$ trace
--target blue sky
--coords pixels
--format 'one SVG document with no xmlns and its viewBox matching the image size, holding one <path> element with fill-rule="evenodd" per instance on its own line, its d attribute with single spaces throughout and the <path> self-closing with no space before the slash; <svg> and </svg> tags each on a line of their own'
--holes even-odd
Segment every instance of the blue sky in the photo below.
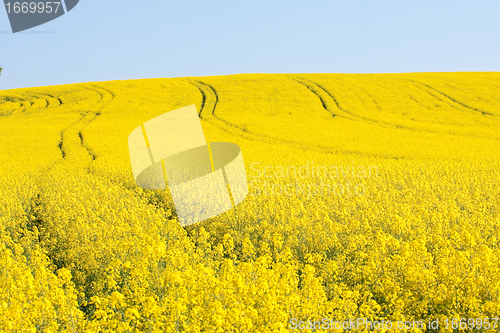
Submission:
<svg viewBox="0 0 500 333">
<path fill-rule="evenodd" d="M 0 7 L 0 63 L 4 69 L 0 77 L 0 89 L 107 80 L 166 77 L 221 75 L 243 73 L 372 73 L 458 71 L 500 71 L 500 1 L 388 1 L 362 0 L 346 1 L 319 0 L 287 1 L 238 1 L 80 0 L 79 4 L 70 12 L 55 20 L 24 32 L 12 34 L 5 9 Z"/>
</svg>

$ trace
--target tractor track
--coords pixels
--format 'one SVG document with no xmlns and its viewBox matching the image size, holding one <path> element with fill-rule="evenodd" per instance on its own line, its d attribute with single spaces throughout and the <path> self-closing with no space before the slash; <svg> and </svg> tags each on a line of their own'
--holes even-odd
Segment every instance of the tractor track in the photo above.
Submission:
<svg viewBox="0 0 500 333">
<path fill-rule="evenodd" d="M 65 138 L 74 128 L 77 132 L 70 135 L 77 135 L 81 146 L 85 149 L 93 161 L 98 157 L 93 150 L 86 144 L 83 130 L 101 114 L 101 110 L 110 102 L 115 98 L 114 94 L 107 90 L 95 85 L 89 84 L 79 86 L 100 96 L 100 100 L 86 112 L 82 113 L 80 118 L 62 131 L 60 134 L 60 141 L 58 145 L 63 159 L 67 159 L 67 154 L 65 146 Z M 75 129 L 80 124 L 79 128 Z"/>
<path fill-rule="evenodd" d="M 317 85 L 317 86 L 331 97 L 334 102 L 341 112 L 346 113 L 343 115 L 339 113 L 337 115 L 341 117 L 355 121 L 361 121 L 370 124 L 375 124 L 382 127 L 389 128 L 397 129 L 420 133 L 427 134 L 444 134 L 465 137 L 472 137 L 479 138 L 480 136 L 470 133 L 466 134 L 462 133 L 454 133 L 428 129 L 423 130 L 403 125 L 396 124 L 388 122 L 380 121 L 358 115 L 342 107 L 338 101 L 332 93 L 325 88 L 319 84 L 315 82 L 308 79 L 302 78 L 313 84 Z M 411 99 L 420 104 L 417 99 L 411 97 Z M 441 101 L 443 100 L 433 95 L 433 96 Z"/>
<path fill-rule="evenodd" d="M 324 110 L 325 109 L 328 113 L 329 112 L 332 117 L 333 118 L 337 116 L 330 107 L 328 107 L 326 100 L 320 95 L 316 89 L 319 87 L 313 85 L 302 79 L 292 79 L 295 81 L 306 88 L 315 95 L 316 95 L 321 102 Z"/>
<path fill-rule="evenodd" d="M 29 112 L 31 108 L 34 104 L 33 99 L 42 100 L 45 102 L 45 105 L 34 110 L 52 107 L 52 103 L 50 103 L 50 100 L 58 100 L 50 95 L 37 92 L 30 91 L 23 94 L 19 94 L 16 96 L 4 96 L 3 99 L 4 101 L 9 102 L 19 103 L 18 107 L 13 109 L 9 114 L 3 116 L 9 116 L 13 114 L 29 114 L 34 112 Z M 58 106 L 62 103 L 61 101 L 58 105 L 54 105 L 53 108 Z"/>
<path fill-rule="evenodd" d="M 343 114 L 338 113 L 337 116 L 351 120 L 356 121 L 361 121 L 370 124 L 374 124 L 379 126 L 405 130 L 416 132 L 429 133 L 438 133 L 440 132 L 426 131 L 420 131 L 414 128 L 403 125 L 399 125 L 387 122 L 383 122 L 379 121 L 369 118 L 358 115 L 348 110 L 341 106 L 334 94 L 330 92 L 325 88 L 321 85 L 309 79 L 301 78 L 302 79 L 317 87 L 320 90 L 327 94 L 328 97 L 334 102 L 336 106 Z"/>
<path fill-rule="evenodd" d="M 202 110 L 204 110 L 206 102 L 207 102 L 207 98 L 206 94 L 203 89 L 206 85 L 198 81 L 194 80 L 186 80 L 184 81 L 196 87 L 200 92 L 202 96 L 202 99 L 200 111 L 198 113 L 199 118 L 202 119 Z M 212 107 L 215 108 L 215 107 L 216 106 Z"/>
<path fill-rule="evenodd" d="M 293 147 L 305 151 L 311 150 L 311 148 L 319 150 L 329 154 L 358 155 L 363 156 L 380 157 L 389 159 L 393 159 L 396 157 L 388 155 L 384 156 L 373 154 L 367 154 L 349 150 L 335 149 L 331 147 L 319 145 L 304 144 L 289 140 L 275 138 L 264 134 L 259 134 L 240 127 L 218 117 L 215 112 L 216 106 L 219 99 L 215 89 L 205 82 L 197 81 L 198 85 L 191 81 L 187 81 L 199 89 L 203 100 L 208 100 L 207 92 L 213 94 L 213 97 L 216 102 L 208 113 L 214 118 L 200 117 L 201 119 L 218 128 L 226 132 L 247 140 L 260 142 L 268 144 L 279 144 Z M 200 115 L 207 114 L 206 110 L 207 104 L 206 102 L 200 111 Z M 207 87 L 205 90 L 199 86 Z M 227 126 L 223 126 L 224 123 Z"/>
<path fill-rule="evenodd" d="M 82 133 L 83 129 L 100 115 L 100 110 L 106 106 L 114 97 L 111 93 L 112 97 L 105 95 L 110 93 L 103 89 L 104 93 L 97 86 L 89 87 L 82 85 L 78 86 L 98 94 L 102 97 L 99 102 L 86 111 L 80 111 L 80 117 L 60 132 L 60 139 L 58 146 L 61 153 L 62 159 L 57 161 L 41 172 L 40 177 L 51 171 L 56 166 L 73 157 L 67 151 L 70 146 L 69 142 L 79 142 L 81 147 L 89 154 L 93 162 L 97 157 L 90 148 L 85 143 L 85 139 Z M 45 209 L 43 199 L 43 193 L 44 189 L 42 185 L 31 197 L 27 215 L 28 224 L 28 228 L 33 229 L 36 227 L 39 229 L 44 227 L 47 222 L 44 213 Z M 64 266 L 64 262 L 62 262 L 48 253 L 47 254 L 53 264 L 60 268 Z M 93 175 L 87 166 L 83 166 L 86 172 Z"/>
<path fill-rule="evenodd" d="M 463 112 L 466 111 L 462 109 L 468 110 L 470 114 L 471 112 L 475 114 L 481 114 L 484 116 L 489 116 L 498 117 L 498 115 L 479 109 L 470 106 L 464 103 L 459 101 L 445 93 L 425 83 L 408 79 L 403 79 L 410 82 L 416 87 L 443 102 L 449 105 L 454 108 Z M 441 95 L 445 99 L 437 97 L 435 93 Z"/>
</svg>

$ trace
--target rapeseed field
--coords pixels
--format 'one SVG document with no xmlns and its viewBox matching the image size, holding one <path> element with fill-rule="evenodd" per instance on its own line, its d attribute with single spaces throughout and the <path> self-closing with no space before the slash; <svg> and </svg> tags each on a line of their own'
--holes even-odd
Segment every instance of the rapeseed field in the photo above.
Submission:
<svg viewBox="0 0 500 333">
<path fill-rule="evenodd" d="M 499 331 L 483 319 L 500 317 L 500 73 L 347 74 L 262 74 L 98 82 L 0 91 L 0 332 L 343 332 L 344 328 L 326 324 L 361 318 L 374 322 L 393 322 L 392 329 L 378 328 L 374 331 L 443 332 L 470 331 L 480 323 L 485 331 Z M 216 217 L 187 227 L 180 226 L 169 191 L 140 189 L 134 182 L 126 139 L 132 130 L 152 117 L 195 103 L 207 141 L 233 142 L 240 146 L 247 171 L 249 194 L 239 206 Z M 395 327 L 399 321 L 428 323 L 438 319 L 440 327 Z M 361 332 L 372 330 L 362 326 L 348 329 Z"/>
</svg>

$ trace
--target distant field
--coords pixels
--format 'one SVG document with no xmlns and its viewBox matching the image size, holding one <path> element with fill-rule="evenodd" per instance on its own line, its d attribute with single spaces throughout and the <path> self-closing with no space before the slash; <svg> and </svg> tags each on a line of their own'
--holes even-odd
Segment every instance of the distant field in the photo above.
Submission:
<svg viewBox="0 0 500 333">
<path fill-rule="evenodd" d="M 178 332 L 289 332 L 300 322 L 305 325 L 328 318 L 315 331 L 330 331 L 324 324 L 358 318 L 394 323 L 402 321 L 425 323 L 439 318 L 439 331 L 451 332 L 452 318 L 496 318 L 500 313 L 500 73 L 348 74 L 262 74 L 98 82 L 0 91 L 0 332 Z M 169 193 L 161 190 L 145 190 L 135 186 L 126 143 L 131 130 L 157 115 L 195 103 L 207 140 L 231 142 L 240 145 L 247 170 L 249 195 L 236 209 L 192 226 L 180 227 Z"/>
</svg>

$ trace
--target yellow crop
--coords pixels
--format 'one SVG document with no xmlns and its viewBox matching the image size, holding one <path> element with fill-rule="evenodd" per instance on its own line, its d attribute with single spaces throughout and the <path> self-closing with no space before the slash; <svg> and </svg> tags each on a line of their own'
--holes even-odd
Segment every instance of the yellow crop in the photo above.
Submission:
<svg viewBox="0 0 500 333">
<path fill-rule="evenodd" d="M 351 74 L 244 75 L 117 81 L 0 91 L 0 332 L 293 332 L 293 320 L 307 322 L 364 318 L 374 321 L 439 321 L 439 332 L 452 332 L 444 323 L 455 318 L 496 318 L 500 312 L 500 73 Z M 240 145 L 246 164 L 250 195 L 236 208 L 216 217 L 184 228 L 176 220 L 175 208 L 167 191 L 138 189 L 132 176 L 127 143 L 129 132 L 155 116 L 191 104 L 196 104 L 207 140 L 231 142 Z"/>
</svg>

